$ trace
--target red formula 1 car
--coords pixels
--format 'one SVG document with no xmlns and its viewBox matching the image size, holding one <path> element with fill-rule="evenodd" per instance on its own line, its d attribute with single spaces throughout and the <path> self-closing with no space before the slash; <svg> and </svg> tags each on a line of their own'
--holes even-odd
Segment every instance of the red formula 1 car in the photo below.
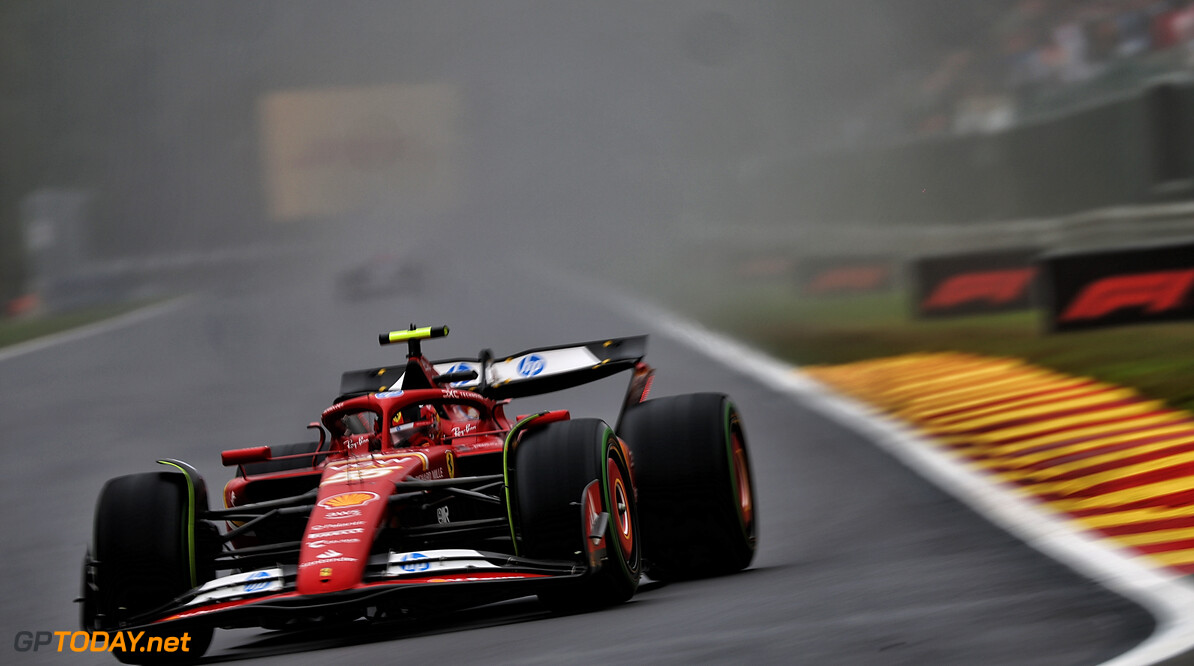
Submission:
<svg viewBox="0 0 1194 666">
<path fill-rule="evenodd" d="M 647 400 L 654 371 L 643 362 L 645 336 L 531 350 L 498 361 L 486 350 L 478 358 L 430 362 L 420 353 L 421 340 L 448 335 L 446 326 L 383 334 L 381 343 L 408 342 L 406 364 L 344 373 L 340 397 L 311 428 L 319 432 L 318 442 L 224 451 L 223 463 L 238 470 L 224 490 L 224 509 L 209 508 L 204 481 L 192 466 L 177 460 L 162 460 L 172 471 L 135 474 L 110 480 L 102 489 L 95 512 L 94 539 L 84 562 L 82 621 L 85 630 L 144 631 L 151 637 L 188 636 L 189 652 L 116 652 L 121 661 L 136 663 L 201 657 L 216 627 L 291 627 L 303 622 L 371 618 L 466 607 L 533 594 L 552 610 L 575 611 L 624 602 L 635 593 L 642 572 L 664 581 L 740 571 L 751 562 L 756 548 L 754 502 L 745 435 L 737 410 L 725 395 L 704 393 Z M 626 370 L 632 375 L 616 429 L 600 420 L 547 411 L 511 419 L 502 410 L 510 399 L 568 388 Z"/>
</svg>

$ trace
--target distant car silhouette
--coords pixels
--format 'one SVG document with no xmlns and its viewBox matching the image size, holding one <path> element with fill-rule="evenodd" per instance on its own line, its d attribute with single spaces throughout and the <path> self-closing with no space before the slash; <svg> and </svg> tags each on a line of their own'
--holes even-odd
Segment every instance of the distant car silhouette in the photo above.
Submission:
<svg viewBox="0 0 1194 666">
<path fill-rule="evenodd" d="M 341 272 L 337 278 L 337 290 L 340 295 L 351 300 L 361 300 L 391 296 L 414 289 L 420 289 L 423 285 L 423 269 L 421 263 L 406 255 L 387 253 L 377 253 L 361 264 Z"/>
</svg>

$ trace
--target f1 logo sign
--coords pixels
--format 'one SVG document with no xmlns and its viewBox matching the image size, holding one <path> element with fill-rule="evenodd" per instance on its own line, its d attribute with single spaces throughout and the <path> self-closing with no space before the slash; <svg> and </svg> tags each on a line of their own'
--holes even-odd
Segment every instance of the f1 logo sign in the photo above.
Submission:
<svg viewBox="0 0 1194 666">
<path fill-rule="evenodd" d="M 861 291 L 876 289 L 882 286 L 888 275 L 888 271 L 883 266 L 856 266 L 829 269 L 817 275 L 806 287 L 807 293 L 821 293 L 825 292 L 854 290 Z"/>
<path fill-rule="evenodd" d="M 1021 298 L 1036 274 L 1036 268 L 1016 269 L 966 273 L 953 276 L 942 282 L 922 305 L 923 310 L 955 307 L 961 304 L 983 300 L 995 305 L 1003 305 Z"/>
<path fill-rule="evenodd" d="M 1177 308 L 1182 305 L 1184 298 L 1194 284 L 1194 269 L 1112 276 L 1097 281 L 1084 288 L 1060 317 L 1060 322 L 1099 319 L 1113 312 L 1130 307 L 1143 308 L 1143 313 L 1156 314 Z"/>
</svg>

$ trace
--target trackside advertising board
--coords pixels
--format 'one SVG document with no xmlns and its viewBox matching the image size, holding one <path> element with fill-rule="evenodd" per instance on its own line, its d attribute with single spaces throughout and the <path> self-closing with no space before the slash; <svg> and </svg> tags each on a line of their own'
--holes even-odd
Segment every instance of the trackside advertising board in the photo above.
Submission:
<svg viewBox="0 0 1194 666">
<path fill-rule="evenodd" d="M 1050 329 L 1054 331 L 1070 331 L 1117 325 L 1161 322 L 1194 319 L 1194 240 L 1183 243 L 1048 255 L 1042 261 Z"/>
<path fill-rule="evenodd" d="M 1004 312 L 1034 308 L 1034 295 L 1039 277 L 1039 269 L 1036 263 L 1040 251 L 1030 248 L 1019 248 L 1007 250 L 920 258 L 911 265 L 914 313 L 919 317 L 945 317 Z"/>
<path fill-rule="evenodd" d="M 800 260 L 797 269 L 797 280 L 802 293 L 809 296 L 840 295 L 882 291 L 894 287 L 895 263 L 891 258 L 878 256 L 813 257 Z"/>
</svg>

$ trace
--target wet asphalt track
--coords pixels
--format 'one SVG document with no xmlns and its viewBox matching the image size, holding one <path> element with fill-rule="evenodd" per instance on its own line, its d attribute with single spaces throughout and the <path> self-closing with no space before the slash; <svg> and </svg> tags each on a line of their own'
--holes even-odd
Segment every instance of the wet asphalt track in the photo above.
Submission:
<svg viewBox="0 0 1194 666">
<path fill-rule="evenodd" d="M 996 529 L 848 431 L 665 337 L 653 336 L 647 358 L 659 369 L 655 395 L 708 390 L 731 393 L 744 416 L 753 459 L 760 515 L 761 548 L 752 569 L 731 577 L 672 585 L 647 584 L 630 604 L 585 616 L 552 617 L 529 598 L 417 624 L 340 627 L 294 635 L 248 630 L 218 632 L 208 661 L 259 660 L 263 663 L 412 663 L 561 664 L 565 663 L 1094 664 L 1125 651 L 1148 634 L 1153 622 L 1143 611 L 1085 581 Z M 228 476 L 217 460 L 223 448 L 296 441 L 334 395 L 341 370 L 396 361 L 402 351 L 377 347 L 376 333 L 410 323 L 451 325 L 451 338 L 425 344 L 431 356 L 473 355 L 484 345 L 501 355 L 530 347 L 647 332 L 638 323 L 563 289 L 504 271 L 482 280 L 453 279 L 416 293 L 354 304 L 336 303 L 326 274 L 292 274 L 285 289 L 216 289 L 143 323 L 0 362 L 0 429 L 5 461 L 1 470 L 0 663 L 116 663 L 107 656 L 14 651 L 15 632 L 77 628 L 78 565 L 89 538 L 93 502 L 103 482 L 111 476 L 152 469 L 155 457 L 184 457 L 206 474 L 213 498 Z M 623 380 L 618 379 L 520 404 L 514 412 L 561 406 L 580 414 L 615 418 Z"/>
</svg>

